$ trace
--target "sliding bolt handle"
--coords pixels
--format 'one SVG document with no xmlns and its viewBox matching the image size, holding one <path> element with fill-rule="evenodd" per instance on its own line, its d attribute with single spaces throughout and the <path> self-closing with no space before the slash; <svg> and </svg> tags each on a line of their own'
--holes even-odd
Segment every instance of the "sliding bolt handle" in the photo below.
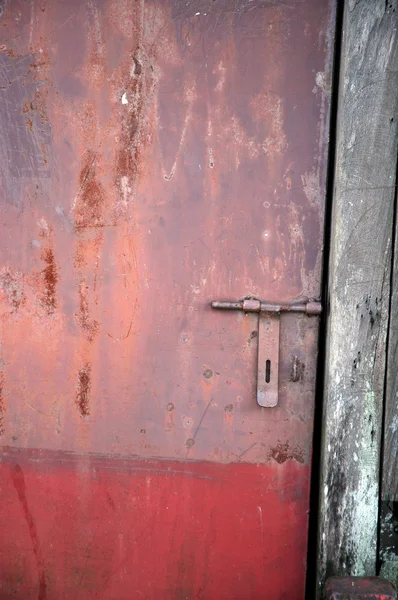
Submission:
<svg viewBox="0 0 398 600">
<path fill-rule="evenodd" d="M 308 315 L 319 315 L 322 311 L 322 306 L 320 302 L 313 301 L 309 302 L 283 303 L 271 303 L 252 298 L 244 298 L 243 300 L 235 301 L 213 301 L 211 305 L 213 309 L 234 310 L 241 310 L 245 312 L 270 313 L 293 312 L 297 312 L 304 313 Z"/>
</svg>

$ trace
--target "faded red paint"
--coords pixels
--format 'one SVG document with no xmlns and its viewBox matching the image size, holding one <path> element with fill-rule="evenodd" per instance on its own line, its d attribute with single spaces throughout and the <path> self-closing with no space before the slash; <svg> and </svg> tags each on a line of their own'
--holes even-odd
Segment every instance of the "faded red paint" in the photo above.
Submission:
<svg viewBox="0 0 398 600">
<path fill-rule="evenodd" d="M 282 465 L 272 462 L 263 465 L 172 462 L 110 458 L 50 452 L 20 452 L 8 449 L 0 466 L 0 514 L 14 535 L 2 538 L 1 550 L 2 577 L 0 581 L 0 597 L 35 598 L 74 598 L 78 599 L 111 598 L 183 599 L 280 598 L 281 589 L 289 598 L 298 598 L 304 584 L 304 570 L 296 555 L 304 556 L 306 544 L 302 531 L 306 526 L 307 499 L 297 481 L 308 483 L 309 468 L 291 460 Z"/>
<path fill-rule="evenodd" d="M 49 597 L 78 596 L 81 581 L 99 591 L 111 573 L 96 554 L 79 554 L 95 533 L 107 559 L 117 554 L 115 532 L 140 527 L 142 551 L 131 545 L 132 564 L 125 558 L 129 581 L 140 572 L 143 597 L 200 597 L 202 582 L 194 578 L 196 560 L 205 568 L 203 545 L 213 549 L 204 597 L 239 597 L 240 589 L 255 598 L 268 585 L 288 596 L 293 588 L 301 598 L 303 590 L 318 325 L 317 318 L 291 314 L 282 315 L 278 407 L 262 410 L 256 403 L 257 316 L 211 311 L 210 301 L 255 296 L 274 303 L 319 298 L 322 256 L 332 19 L 333 0 L 273 3 L 264 0 L 173 2 L 169 0 L 37 0 L 6 2 L 0 22 L 0 186 L 2 234 L 0 238 L 0 435 L 4 447 L 14 448 L 2 474 L 18 463 L 25 474 L 4 475 L 5 507 L 19 498 L 28 528 L 34 518 L 37 541 L 26 546 L 25 530 L 15 528 L 15 550 L 8 556 L 8 541 L 0 542 L 5 573 L 38 568 L 36 584 L 31 573 L 16 595 L 24 599 L 39 592 Z M 170 480 L 162 472 L 167 467 L 203 474 L 213 469 L 224 479 L 222 494 L 208 479 L 194 475 L 186 513 L 176 496 L 185 476 Z M 293 510 L 295 542 L 289 555 L 291 580 L 275 574 L 275 566 L 286 549 L 284 521 Z M 164 520 L 164 538 L 148 536 L 162 551 L 155 592 L 147 587 L 153 574 L 153 552 L 145 537 L 156 528 L 155 512 Z M 245 559 L 230 532 L 238 531 L 247 544 L 259 526 L 257 507 L 261 508 L 265 547 L 257 538 Z M 108 515 L 106 528 L 96 511 L 109 495 L 120 509 L 118 521 Z M 47 472 L 49 505 L 31 499 Z M 103 456 L 97 469 L 81 476 L 81 467 L 93 454 Z M 141 515 L 139 525 L 128 507 L 140 472 L 136 496 Z M 148 490 L 141 481 L 147 460 L 156 461 Z M 232 565 L 241 565 L 242 587 L 228 583 Z M 202 511 L 190 541 L 184 537 L 192 515 Z M 172 520 L 157 504 L 164 493 L 174 512 Z M 68 591 L 62 592 L 62 563 L 71 572 Z M 31 448 L 46 451 L 39 463 L 31 463 Z M 82 501 L 89 525 L 77 518 Z M 64 470 L 59 451 L 74 463 Z M 63 497 L 71 498 L 71 513 L 64 510 Z M 0 509 L 3 531 L 8 525 L 6 513 Z M 97 474 L 101 471 L 105 484 L 98 487 Z M 46 527 L 57 520 L 57 533 Z M 204 497 L 214 509 L 203 508 Z"/>
</svg>

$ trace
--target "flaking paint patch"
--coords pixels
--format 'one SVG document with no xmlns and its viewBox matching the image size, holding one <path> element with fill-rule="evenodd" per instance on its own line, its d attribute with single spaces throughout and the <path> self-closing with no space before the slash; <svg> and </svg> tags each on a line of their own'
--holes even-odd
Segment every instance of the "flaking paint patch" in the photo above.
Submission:
<svg viewBox="0 0 398 600">
<path fill-rule="evenodd" d="M 308 201 L 311 206 L 314 207 L 319 208 L 322 199 L 321 194 L 321 188 L 318 174 L 313 171 L 309 173 L 304 173 L 301 177 L 303 190 Z"/>
<path fill-rule="evenodd" d="M 24 289 L 24 278 L 22 272 L 17 272 L 9 266 L 4 266 L 0 271 L 0 293 L 2 293 L 9 308 L 9 312 L 15 312 L 20 309 L 21 305 L 25 304 L 26 300 Z"/>
<path fill-rule="evenodd" d="M 289 230 L 289 249 L 288 254 L 289 264 L 292 264 L 299 272 L 302 269 L 306 254 L 305 253 L 305 243 L 301 220 L 301 215 L 296 204 L 291 203 L 289 206 L 288 217 L 287 221 Z"/>
<path fill-rule="evenodd" d="M 233 115 L 230 120 L 231 126 L 231 131 L 234 142 L 234 146 L 236 158 L 235 161 L 236 168 L 239 167 L 241 160 L 241 155 L 247 154 L 251 160 L 258 158 L 260 154 L 260 146 L 257 141 L 256 138 L 248 136 L 246 131 L 237 116 Z M 220 118 L 221 114 L 217 116 Z"/>
<path fill-rule="evenodd" d="M 82 329 L 86 334 L 89 342 L 91 342 L 97 334 L 99 330 L 99 323 L 94 319 L 90 319 L 89 300 L 89 287 L 84 279 L 80 281 L 79 290 L 79 306 L 78 321 Z"/>
<path fill-rule="evenodd" d="M 304 173 L 301 177 L 303 191 L 308 201 L 311 210 L 317 214 L 319 222 L 321 222 L 322 216 L 320 213 L 324 203 L 320 178 L 320 173 L 321 171 L 318 164 L 318 167 L 312 171 Z M 304 267 L 304 265 L 300 268 L 303 294 L 309 297 L 313 296 L 313 290 L 319 289 L 321 279 L 322 267 L 322 253 L 318 251 L 315 261 L 314 268 L 309 270 Z M 321 236 L 321 230 L 319 230 L 319 236 Z"/>
<path fill-rule="evenodd" d="M 320 286 L 322 269 L 322 256 L 321 252 L 318 252 L 316 259 L 315 265 L 314 269 L 308 270 L 303 266 L 300 272 L 301 273 L 302 291 L 303 296 L 310 297 L 314 296 L 314 290 L 319 290 Z"/>
<path fill-rule="evenodd" d="M 253 120 L 261 126 L 265 125 L 266 135 L 262 140 L 257 136 L 249 136 L 238 117 L 233 114 L 230 119 L 230 126 L 225 129 L 225 133 L 231 135 L 233 140 L 236 157 L 235 162 L 237 168 L 239 167 L 242 156 L 247 155 L 251 161 L 265 155 L 270 159 L 275 158 L 283 154 L 287 148 L 287 140 L 284 130 L 283 103 L 282 99 L 275 95 L 265 91 L 257 96 L 250 102 L 250 107 Z M 218 109 L 215 115 L 217 119 L 224 120 L 225 118 Z"/>
<path fill-rule="evenodd" d="M 328 88 L 326 80 L 326 76 L 325 72 L 317 72 L 316 75 L 316 86 L 321 89 L 323 93 L 327 93 L 328 92 Z"/>
<path fill-rule="evenodd" d="M 268 134 L 261 144 L 262 152 L 269 156 L 282 155 L 287 147 L 287 140 L 284 131 L 284 114 L 282 98 L 265 90 L 264 92 L 256 96 L 250 103 L 253 119 L 258 122 L 264 122 L 267 127 Z"/>
</svg>

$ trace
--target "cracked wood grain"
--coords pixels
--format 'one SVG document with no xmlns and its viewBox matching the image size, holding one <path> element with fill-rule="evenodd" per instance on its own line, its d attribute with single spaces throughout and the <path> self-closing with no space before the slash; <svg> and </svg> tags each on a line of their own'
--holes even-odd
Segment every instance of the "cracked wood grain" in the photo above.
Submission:
<svg viewBox="0 0 398 600">
<path fill-rule="evenodd" d="M 386 343 L 390 296 L 390 278 L 397 154 L 398 62 L 397 27 L 398 1 L 364 0 L 345 3 L 344 11 L 337 121 L 337 130 L 329 280 L 329 312 L 327 329 L 318 549 L 318 596 L 322 595 L 322 588 L 325 578 L 332 575 L 376 575 L 380 451 L 386 356 Z"/>
</svg>

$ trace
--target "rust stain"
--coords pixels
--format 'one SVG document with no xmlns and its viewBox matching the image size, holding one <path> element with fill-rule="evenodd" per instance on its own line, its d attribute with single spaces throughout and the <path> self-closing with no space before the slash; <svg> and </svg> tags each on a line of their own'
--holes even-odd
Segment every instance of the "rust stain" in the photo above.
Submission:
<svg viewBox="0 0 398 600">
<path fill-rule="evenodd" d="M 36 110 L 39 116 L 40 121 L 40 125 L 43 126 L 50 122 L 48 117 L 46 101 L 47 95 L 47 91 L 43 89 L 38 89 L 35 94 L 35 103 L 33 106 L 32 110 Z"/>
<path fill-rule="evenodd" d="M 119 199 L 116 210 L 118 216 L 125 211 L 135 194 L 141 167 L 140 159 L 143 149 L 152 143 L 152 135 L 153 121 L 150 117 L 155 101 L 155 94 L 158 76 L 158 71 L 155 60 L 148 55 L 142 46 L 132 51 L 128 59 L 123 65 L 120 71 L 117 88 L 115 91 L 119 108 L 118 115 L 120 126 L 118 135 L 114 169 L 115 173 L 115 184 L 119 194 Z"/>
<path fill-rule="evenodd" d="M 35 108 L 33 104 L 33 102 L 28 103 L 27 101 L 24 105 L 23 110 L 23 114 L 27 114 L 29 112 L 33 112 Z"/>
<path fill-rule="evenodd" d="M 43 158 L 43 163 L 46 164 L 48 163 L 48 150 L 46 145 L 47 144 L 41 143 L 41 147 Z"/>
<path fill-rule="evenodd" d="M 97 168 L 98 156 L 93 150 L 88 149 L 85 154 L 82 167 L 79 176 L 79 190 L 76 203 L 75 212 L 75 229 L 78 231 L 88 228 L 99 228 L 105 225 L 102 213 L 105 200 L 105 195 L 103 187 L 97 178 Z"/>
<path fill-rule="evenodd" d="M 49 246 L 42 251 L 41 257 L 46 264 L 46 266 L 42 272 L 42 276 L 44 283 L 44 293 L 42 301 L 47 310 L 48 314 L 52 314 L 56 308 L 57 304 L 56 294 L 58 279 L 59 279 L 57 266 L 56 265 L 53 248 Z"/>
<path fill-rule="evenodd" d="M 124 123 L 121 132 L 119 146 L 116 161 L 116 168 L 117 174 L 121 177 L 128 176 L 134 172 L 138 160 L 139 146 L 139 141 L 140 117 L 142 113 L 144 100 L 142 92 L 143 83 L 142 80 L 142 66 L 137 52 L 131 58 L 131 66 L 129 66 L 130 71 L 125 82 L 125 90 L 122 97 L 125 103 L 126 111 L 123 119 Z"/>
<path fill-rule="evenodd" d="M 38 36 L 34 43 L 29 44 L 29 48 L 32 55 L 32 60 L 30 64 L 30 69 L 33 71 L 35 79 L 39 80 L 40 82 L 44 81 L 48 83 L 52 84 L 51 73 L 53 66 L 51 59 L 51 52 L 48 47 L 48 38 L 46 34 Z"/>
<path fill-rule="evenodd" d="M 88 362 L 79 370 L 78 379 L 78 389 L 76 402 L 81 416 L 85 417 L 90 414 L 90 406 L 91 378 L 91 366 Z"/>
<path fill-rule="evenodd" d="M 295 460 L 303 465 L 304 462 L 304 457 L 302 449 L 296 448 L 294 449 L 290 448 L 289 442 L 281 443 L 280 441 L 276 446 L 270 449 L 269 457 L 275 460 L 277 463 L 282 464 L 289 460 Z"/>
</svg>

